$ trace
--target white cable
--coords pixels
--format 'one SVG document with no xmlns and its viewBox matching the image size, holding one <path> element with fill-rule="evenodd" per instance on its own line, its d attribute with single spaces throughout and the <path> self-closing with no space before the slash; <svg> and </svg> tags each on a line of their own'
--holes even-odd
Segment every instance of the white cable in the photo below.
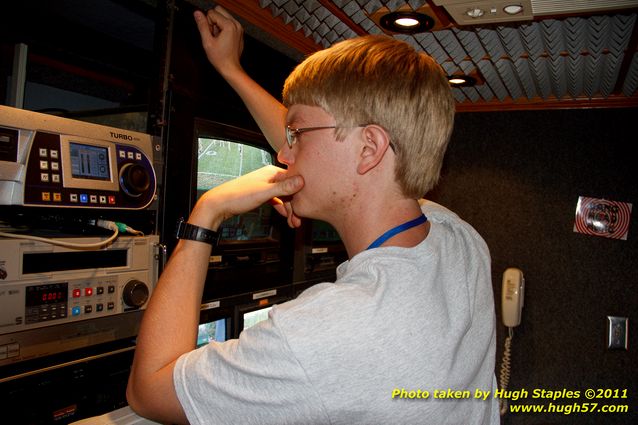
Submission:
<svg viewBox="0 0 638 425">
<path fill-rule="evenodd" d="M 34 236 L 14 234 L 10 233 L 0 232 L 0 236 L 9 238 L 18 239 L 32 240 L 74 249 L 94 249 L 101 248 L 110 244 L 118 237 L 119 231 L 115 226 L 114 233 L 107 239 L 98 243 L 84 244 L 67 242 L 57 239 L 53 239 Z"/>
<path fill-rule="evenodd" d="M 112 243 L 117 238 L 120 233 L 128 233 L 141 236 L 145 236 L 142 231 L 136 230 L 123 223 L 99 219 L 95 223 L 96 226 L 113 231 L 113 233 L 110 237 L 103 241 L 95 243 L 90 243 L 86 244 L 67 242 L 58 239 L 54 239 L 25 235 L 2 232 L 0 232 L 0 237 L 4 237 L 18 239 L 32 240 L 74 249 L 98 249 L 106 246 Z"/>
<path fill-rule="evenodd" d="M 505 340 L 504 345 L 504 350 L 499 379 L 499 386 L 501 390 L 505 391 L 507 388 L 509 383 L 511 366 L 511 345 L 514 331 L 512 327 L 508 327 L 509 333 Z M 504 396 L 499 398 L 500 411 L 500 415 L 503 416 L 506 412 L 507 414 L 508 404 L 507 400 Z"/>
</svg>

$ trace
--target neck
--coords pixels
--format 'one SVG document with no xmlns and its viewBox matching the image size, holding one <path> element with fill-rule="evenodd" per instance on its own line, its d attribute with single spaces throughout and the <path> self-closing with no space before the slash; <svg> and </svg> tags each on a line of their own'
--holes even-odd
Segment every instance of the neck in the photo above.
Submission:
<svg viewBox="0 0 638 425">
<path fill-rule="evenodd" d="M 390 202 L 384 202 L 372 203 L 368 202 L 359 208 L 349 210 L 349 214 L 342 217 L 340 221 L 333 224 L 340 235 L 350 258 L 367 249 L 369 245 L 388 230 L 421 216 L 421 210 L 417 201 L 412 199 L 401 199 Z M 381 246 L 414 247 L 426 238 L 429 228 L 427 222 L 401 232 L 386 240 Z"/>
</svg>

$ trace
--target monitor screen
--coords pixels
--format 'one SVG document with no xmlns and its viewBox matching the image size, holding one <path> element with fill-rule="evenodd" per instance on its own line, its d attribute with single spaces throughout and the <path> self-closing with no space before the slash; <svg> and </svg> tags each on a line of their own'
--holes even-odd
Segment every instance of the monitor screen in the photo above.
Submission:
<svg viewBox="0 0 638 425">
<path fill-rule="evenodd" d="M 260 322 L 268 319 L 268 312 L 272 309 L 272 305 L 264 308 L 247 312 L 243 314 L 243 330 L 244 330 Z"/>
<path fill-rule="evenodd" d="M 212 341 L 222 342 L 226 341 L 227 337 L 226 333 L 227 327 L 226 319 L 222 318 L 214 321 L 199 324 L 198 331 L 196 347 L 200 347 L 207 344 Z"/>
<path fill-rule="evenodd" d="M 273 156 L 268 150 L 238 141 L 227 140 L 207 137 L 198 137 L 197 175 L 197 199 L 203 195 L 206 191 L 227 181 L 260 168 L 274 163 Z M 272 225 L 274 210 L 271 205 L 265 205 L 255 210 L 224 221 L 218 230 L 221 235 L 221 241 L 248 241 L 274 238 Z"/>
<path fill-rule="evenodd" d="M 76 178 L 103 180 L 110 180 L 108 148 L 99 146 L 70 142 L 71 175 Z"/>
</svg>

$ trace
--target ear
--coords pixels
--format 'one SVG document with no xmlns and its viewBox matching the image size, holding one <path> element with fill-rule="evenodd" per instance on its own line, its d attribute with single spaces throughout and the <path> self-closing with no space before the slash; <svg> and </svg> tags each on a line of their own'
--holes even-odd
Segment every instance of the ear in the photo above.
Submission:
<svg viewBox="0 0 638 425">
<path fill-rule="evenodd" d="M 372 124 L 365 127 L 362 133 L 363 141 L 362 148 L 357 169 L 358 174 L 364 174 L 375 168 L 382 160 L 390 146 L 390 138 L 387 132 L 384 128 L 377 125 Z"/>
</svg>

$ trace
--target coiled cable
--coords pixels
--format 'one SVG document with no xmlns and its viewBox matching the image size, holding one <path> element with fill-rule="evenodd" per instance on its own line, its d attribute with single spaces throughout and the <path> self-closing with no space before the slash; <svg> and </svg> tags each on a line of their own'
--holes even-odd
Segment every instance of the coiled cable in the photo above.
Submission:
<svg viewBox="0 0 638 425">
<path fill-rule="evenodd" d="M 511 367 L 511 345 L 514 332 L 512 327 L 508 327 L 509 334 L 506 338 L 504 344 L 504 349 L 499 378 L 499 386 L 501 390 L 505 391 L 509 384 L 510 375 Z M 506 413 L 507 413 L 508 405 L 507 399 L 504 397 L 500 397 L 499 400 L 500 412 L 501 417 Z"/>
</svg>

